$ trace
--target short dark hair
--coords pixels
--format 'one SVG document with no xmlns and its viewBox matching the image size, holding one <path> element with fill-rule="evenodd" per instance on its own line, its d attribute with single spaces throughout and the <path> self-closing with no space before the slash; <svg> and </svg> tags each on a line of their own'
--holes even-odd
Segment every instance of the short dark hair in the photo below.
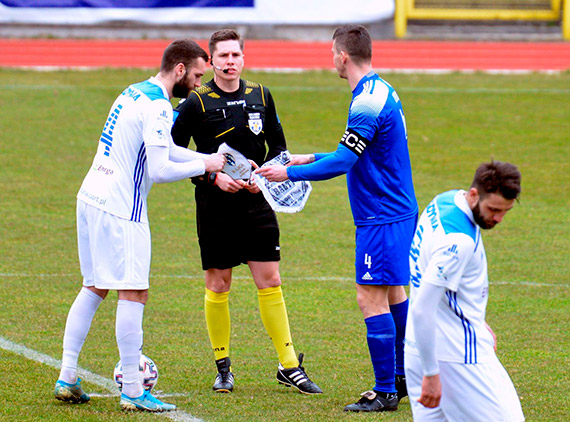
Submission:
<svg viewBox="0 0 570 422">
<path fill-rule="evenodd" d="M 515 165 L 510 163 L 491 160 L 491 162 L 481 164 L 477 169 L 472 183 L 470 188 L 476 188 L 481 198 L 489 194 L 495 193 L 500 195 L 506 199 L 517 199 L 521 191 L 521 173 Z"/>
<path fill-rule="evenodd" d="M 368 31 L 364 26 L 356 24 L 349 24 L 337 28 L 333 35 L 333 40 L 336 44 L 338 50 L 345 51 L 350 57 L 354 63 L 359 65 L 361 64 L 370 63 L 372 58 L 372 42 Z"/>
<path fill-rule="evenodd" d="M 202 58 L 206 63 L 208 60 L 208 56 L 205 50 L 198 45 L 195 41 L 188 39 L 179 39 L 172 42 L 164 51 L 161 63 L 160 72 L 169 72 L 174 69 L 174 67 L 180 63 L 184 64 L 186 68 L 190 68 L 198 58 Z"/>
<path fill-rule="evenodd" d="M 210 38 L 208 46 L 211 57 L 216 49 L 217 43 L 223 41 L 234 40 L 239 41 L 239 45 L 242 52 L 244 48 L 244 41 L 236 31 L 232 29 L 223 29 L 213 33 Z"/>
</svg>

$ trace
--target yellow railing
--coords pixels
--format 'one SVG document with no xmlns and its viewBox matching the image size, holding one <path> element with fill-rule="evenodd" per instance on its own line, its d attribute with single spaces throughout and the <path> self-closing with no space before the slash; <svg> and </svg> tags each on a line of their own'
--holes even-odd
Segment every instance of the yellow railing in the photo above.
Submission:
<svg viewBox="0 0 570 422">
<path fill-rule="evenodd" d="M 396 5 L 395 16 L 395 37 L 402 38 L 406 35 L 407 29 L 407 23 L 409 19 L 441 20 L 517 20 L 540 21 L 553 21 L 557 22 L 561 20 L 562 24 L 562 34 L 564 39 L 570 40 L 570 12 L 568 9 L 570 6 L 570 0 L 550 0 L 550 9 L 503 9 L 481 8 L 477 9 L 459 8 L 440 8 L 416 7 L 416 0 L 395 0 Z"/>
</svg>

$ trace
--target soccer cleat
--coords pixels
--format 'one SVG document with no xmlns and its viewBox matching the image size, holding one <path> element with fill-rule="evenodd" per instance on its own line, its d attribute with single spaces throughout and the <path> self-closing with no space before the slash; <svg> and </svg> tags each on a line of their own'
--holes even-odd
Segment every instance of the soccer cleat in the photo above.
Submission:
<svg viewBox="0 0 570 422">
<path fill-rule="evenodd" d="M 58 380 L 55 385 L 54 394 L 55 398 L 59 400 L 76 404 L 85 403 L 90 400 L 90 396 L 84 392 L 80 384 L 81 379 L 78 378 L 76 384 L 70 384 L 65 382 L 61 380 Z"/>
<path fill-rule="evenodd" d="M 139 397 L 135 398 L 131 398 L 121 393 L 120 405 L 122 410 L 127 411 L 137 411 L 160 412 L 172 411 L 176 410 L 176 406 L 172 404 L 164 403 L 152 395 L 150 391 L 146 391 Z"/>
<path fill-rule="evenodd" d="M 218 370 L 215 381 L 213 386 L 213 390 L 217 392 L 224 393 L 229 393 L 233 391 L 234 383 L 234 376 L 231 370 L 231 362 L 229 357 L 217 360 L 216 363 Z"/>
<path fill-rule="evenodd" d="M 406 379 L 405 375 L 400 375 L 396 374 L 395 379 L 395 384 L 397 392 L 398 398 L 398 400 L 400 400 L 408 395 L 406 383 Z"/>
<path fill-rule="evenodd" d="M 361 399 L 356 403 L 348 405 L 344 408 L 344 411 L 351 412 L 371 412 L 394 411 L 398 409 L 398 396 L 395 394 L 389 398 L 380 397 L 375 391 L 370 390 L 361 394 Z"/>
<path fill-rule="evenodd" d="M 301 352 L 298 359 L 299 361 L 299 366 L 297 367 L 286 369 L 280 364 L 279 364 L 276 378 L 279 383 L 289 387 L 293 386 L 298 389 L 301 393 L 308 394 L 322 394 L 322 390 L 313 382 L 309 378 L 302 366 L 303 356 L 304 356 Z"/>
</svg>

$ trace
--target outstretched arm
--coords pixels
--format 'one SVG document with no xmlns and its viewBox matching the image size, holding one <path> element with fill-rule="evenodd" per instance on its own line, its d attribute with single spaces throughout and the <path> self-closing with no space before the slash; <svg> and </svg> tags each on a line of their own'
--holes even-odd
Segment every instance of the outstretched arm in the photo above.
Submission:
<svg viewBox="0 0 570 422">
<path fill-rule="evenodd" d="M 171 148 L 163 146 L 156 146 L 150 145 L 146 149 L 149 176 L 154 183 L 163 183 L 172 182 L 204 174 L 207 171 L 220 171 L 223 167 L 225 160 L 224 156 L 220 154 L 205 155 L 201 154 L 199 158 L 196 153 L 187 155 L 188 161 L 174 161 L 169 158 Z M 175 154 L 177 160 L 181 160 L 181 155 Z"/>
<path fill-rule="evenodd" d="M 343 145 L 340 144 L 335 152 L 326 154 L 314 154 L 315 161 L 309 164 L 301 165 L 294 165 L 286 167 L 278 165 L 274 166 L 269 166 L 258 169 L 256 172 L 271 181 L 281 181 L 289 179 L 293 181 L 306 180 L 316 181 L 329 179 L 347 173 L 359 157 Z M 310 155 L 302 157 L 312 157 Z"/>
</svg>

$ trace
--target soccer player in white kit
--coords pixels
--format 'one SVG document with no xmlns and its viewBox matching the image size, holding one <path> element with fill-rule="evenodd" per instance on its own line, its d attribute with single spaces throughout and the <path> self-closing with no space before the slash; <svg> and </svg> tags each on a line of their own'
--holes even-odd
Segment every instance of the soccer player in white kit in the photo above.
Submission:
<svg viewBox="0 0 570 422">
<path fill-rule="evenodd" d="M 500 223 L 519 196 L 521 176 L 515 165 L 506 162 L 493 161 L 479 165 L 469 191 L 456 190 L 443 193 L 435 197 L 421 215 L 414 237 L 410 253 L 410 302 L 405 341 L 405 370 L 408 390 L 414 421 L 522 422 L 524 418 L 519 399 L 512 382 L 494 352 L 495 342 L 494 335 L 484 320 L 489 288 L 486 257 L 481 236 L 480 229 L 489 229 Z"/>
<path fill-rule="evenodd" d="M 116 317 L 116 337 L 123 370 L 123 383 L 120 405 L 123 410 L 139 410 L 155 412 L 175 410 L 177 406 L 157 400 L 149 391 L 145 391 L 139 378 L 139 362 L 143 341 L 142 323 L 144 307 L 148 296 L 151 253 L 151 240 L 147 214 L 147 196 L 153 183 L 164 183 L 180 180 L 223 169 L 225 158 L 219 154 L 200 154 L 174 145 L 170 134 L 173 118 L 173 111 L 170 101 L 172 97 L 185 98 L 193 88 L 200 86 L 208 58 L 207 53 L 192 40 L 176 40 L 165 49 L 159 73 L 146 81 L 131 85 L 120 94 L 112 106 L 100 137 L 96 154 L 77 196 L 77 216 L 78 248 L 83 285 L 69 312 L 64 333 L 62 367 L 53 393 L 57 399 L 73 403 L 86 403 L 90 398 L 83 390 L 77 377 L 77 361 L 97 308 L 110 290 L 118 290 L 118 303 Z"/>
</svg>

